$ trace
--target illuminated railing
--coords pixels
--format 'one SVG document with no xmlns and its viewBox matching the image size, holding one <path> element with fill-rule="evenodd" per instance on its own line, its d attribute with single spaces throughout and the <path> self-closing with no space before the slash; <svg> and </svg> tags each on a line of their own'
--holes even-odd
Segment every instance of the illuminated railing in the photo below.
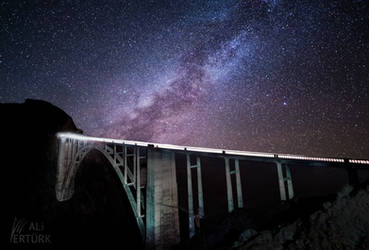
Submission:
<svg viewBox="0 0 369 250">
<path fill-rule="evenodd" d="M 255 152 L 234 150 L 230 150 L 210 148 L 177 145 L 156 143 L 138 141 L 103 138 L 86 136 L 79 134 L 66 132 L 64 133 L 59 133 L 56 135 L 60 138 L 69 138 L 77 140 L 118 144 L 132 145 L 141 146 L 145 147 L 152 146 L 156 148 L 188 151 L 192 152 L 209 153 L 221 154 L 237 156 L 259 157 L 264 158 L 274 158 L 295 160 L 318 161 L 324 162 L 343 163 L 346 161 L 342 158 L 315 157 L 304 156 L 300 155 L 282 154 Z M 369 160 L 350 159 L 348 163 L 359 164 L 365 164 L 369 165 Z"/>
<path fill-rule="evenodd" d="M 369 165 L 369 160 L 359 160 L 351 159 L 350 158 L 349 163 L 358 164 L 365 164 Z"/>
<path fill-rule="evenodd" d="M 232 155 L 247 156 L 261 157 L 274 158 L 276 154 L 268 153 L 252 152 L 246 151 L 230 150 L 209 148 L 188 146 L 183 146 L 170 144 L 166 144 L 147 142 L 127 140 L 104 138 L 85 136 L 80 134 L 70 133 L 58 133 L 58 138 L 68 138 L 78 140 L 96 142 L 100 142 L 116 144 L 134 145 L 147 147 L 152 146 L 156 148 L 176 150 L 181 150 L 194 152 L 211 153 Z"/>
<path fill-rule="evenodd" d="M 333 158 L 315 157 L 302 156 L 294 155 L 286 155 L 282 154 L 277 156 L 279 157 L 277 158 L 286 159 L 304 160 L 314 161 L 331 162 L 339 162 L 343 163 L 344 161 L 344 159 L 337 158 Z"/>
</svg>

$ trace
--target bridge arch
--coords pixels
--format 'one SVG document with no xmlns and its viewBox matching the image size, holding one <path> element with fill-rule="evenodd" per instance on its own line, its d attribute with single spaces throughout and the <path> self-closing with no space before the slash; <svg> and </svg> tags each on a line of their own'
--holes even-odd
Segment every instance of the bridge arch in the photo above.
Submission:
<svg viewBox="0 0 369 250">
<path fill-rule="evenodd" d="M 68 200 L 73 196 L 75 189 L 75 180 L 81 163 L 84 159 L 91 151 L 95 150 L 101 153 L 110 163 L 119 179 L 120 183 L 124 189 L 137 222 L 143 241 L 145 238 L 145 228 L 143 220 L 138 208 L 144 205 L 141 201 L 137 202 L 131 189 L 129 186 L 133 186 L 136 190 L 136 194 L 139 191 L 142 196 L 142 192 L 141 188 L 137 188 L 138 184 L 140 187 L 140 181 L 136 181 L 141 177 L 135 173 L 139 173 L 136 163 L 139 162 L 140 156 L 136 154 L 136 150 L 138 151 L 136 147 L 134 147 L 134 154 L 132 154 L 134 163 L 134 168 L 133 173 L 127 165 L 127 147 L 122 145 L 125 154 L 123 156 L 117 152 L 115 144 L 113 149 L 106 144 L 92 143 L 80 143 L 68 138 L 61 138 L 59 142 L 59 151 L 57 177 L 56 190 L 56 196 L 59 202 Z"/>
<path fill-rule="evenodd" d="M 71 244 L 84 245 L 85 243 L 89 246 L 103 245 L 112 246 L 118 245 L 123 242 L 135 249 L 143 249 L 144 242 L 141 236 L 137 222 L 122 185 L 114 169 L 111 164 L 103 154 L 99 150 L 91 149 L 81 162 L 75 177 L 75 188 L 73 196 L 69 201 L 64 202 L 67 216 L 66 220 L 62 220 L 62 228 L 68 228 L 66 235 L 66 242 Z"/>
</svg>

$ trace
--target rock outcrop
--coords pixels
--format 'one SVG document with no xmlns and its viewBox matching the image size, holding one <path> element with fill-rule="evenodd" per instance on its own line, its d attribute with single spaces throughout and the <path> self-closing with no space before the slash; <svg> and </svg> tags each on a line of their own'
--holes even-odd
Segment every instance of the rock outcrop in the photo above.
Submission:
<svg viewBox="0 0 369 250">
<path fill-rule="evenodd" d="M 240 250 L 277 249 L 344 249 L 352 250 L 357 249 L 369 249 L 369 185 L 359 190 L 355 190 L 350 186 L 345 186 L 343 190 L 338 194 L 335 202 L 327 202 L 323 204 L 323 209 L 313 213 L 307 218 L 301 218 L 291 223 L 274 230 L 269 230 L 257 232 L 249 229 L 245 230 L 237 242 L 235 242 L 234 247 Z"/>
</svg>

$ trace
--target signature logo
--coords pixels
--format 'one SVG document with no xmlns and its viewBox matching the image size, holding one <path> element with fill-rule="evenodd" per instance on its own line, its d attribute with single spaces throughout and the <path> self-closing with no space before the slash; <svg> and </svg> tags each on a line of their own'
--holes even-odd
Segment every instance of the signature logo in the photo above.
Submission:
<svg viewBox="0 0 369 250">
<path fill-rule="evenodd" d="M 13 222 L 10 239 L 10 242 L 14 244 L 50 244 L 51 242 L 51 238 L 50 234 L 46 234 L 44 231 L 45 227 L 43 222 L 33 221 L 28 221 L 25 219 L 19 219 L 15 218 Z"/>
</svg>

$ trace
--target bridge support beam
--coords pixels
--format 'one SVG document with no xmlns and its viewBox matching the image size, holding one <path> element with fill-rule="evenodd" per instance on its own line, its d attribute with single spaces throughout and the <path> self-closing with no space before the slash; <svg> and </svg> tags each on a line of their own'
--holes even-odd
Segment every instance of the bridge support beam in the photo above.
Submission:
<svg viewBox="0 0 369 250">
<path fill-rule="evenodd" d="M 198 212 L 201 217 L 205 216 L 204 215 L 204 211 L 203 194 L 202 184 L 201 167 L 201 163 L 200 158 L 201 157 L 197 156 L 196 161 L 197 174 L 198 190 L 198 198 L 199 210 Z"/>
<path fill-rule="evenodd" d="M 229 158 L 226 157 L 225 160 L 225 164 L 226 178 L 227 194 L 228 212 L 232 212 L 234 210 L 233 195 L 231 179 L 230 168 L 230 162 Z"/>
<path fill-rule="evenodd" d="M 239 166 L 239 160 L 237 159 L 234 160 L 235 168 L 235 170 L 231 171 L 230 168 L 230 159 L 227 157 L 225 157 L 225 162 L 226 180 L 227 192 L 228 208 L 228 212 L 232 212 L 234 209 L 233 193 L 232 186 L 232 182 L 231 175 L 234 174 L 236 175 L 236 184 L 237 198 L 237 202 L 238 208 L 242 208 L 243 206 L 242 186 L 241 182 Z"/>
<path fill-rule="evenodd" d="M 163 150 L 158 150 L 149 146 L 147 156 L 147 173 L 146 206 L 146 249 L 168 249 L 175 244 L 180 242 L 179 220 L 178 207 L 178 199 L 176 175 L 175 156 L 174 152 Z"/>
<path fill-rule="evenodd" d="M 279 161 L 276 162 L 277 168 L 279 183 L 279 185 L 280 197 L 282 201 L 284 201 L 288 199 L 292 199 L 294 197 L 294 193 L 291 174 L 290 169 L 287 164 L 283 164 Z M 283 170 L 285 167 L 286 177 L 284 177 Z M 286 194 L 286 188 L 288 193 Z"/>
<path fill-rule="evenodd" d="M 137 171 L 136 180 L 136 194 L 137 212 L 138 216 L 141 217 L 141 180 L 141 175 L 140 153 L 140 149 L 136 147 L 135 146 L 136 158 L 135 160 L 136 164 Z"/>
<path fill-rule="evenodd" d="M 127 170 L 128 172 L 127 167 L 128 169 L 127 158 L 127 146 L 123 144 L 123 158 L 124 164 L 123 162 L 124 166 L 123 164 L 124 168 L 124 184 L 127 185 L 128 183 Z"/>
<path fill-rule="evenodd" d="M 198 200 L 198 213 L 201 218 L 204 216 L 203 192 L 202 186 L 201 165 L 201 161 L 199 156 L 196 157 L 196 165 L 191 165 L 190 156 L 189 152 L 186 154 L 187 170 L 187 179 L 188 201 L 188 205 L 189 227 L 189 238 L 191 238 L 195 235 L 194 214 L 193 200 L 192 183 L 192 176 L 191 169 L 196 167 L 197 171 L 197 180 L 198 188 L 197 186 Z"/>
<path fill-rule="evenodd" d="M 237 159 L 235 159 L 235 170 L 236 178 L 237 196 L 238 206 L 239 208 L 243 208 L 243 199 L 242 188 L 240 175 L 239 164 L 239 160 Z"/>
</svg>

